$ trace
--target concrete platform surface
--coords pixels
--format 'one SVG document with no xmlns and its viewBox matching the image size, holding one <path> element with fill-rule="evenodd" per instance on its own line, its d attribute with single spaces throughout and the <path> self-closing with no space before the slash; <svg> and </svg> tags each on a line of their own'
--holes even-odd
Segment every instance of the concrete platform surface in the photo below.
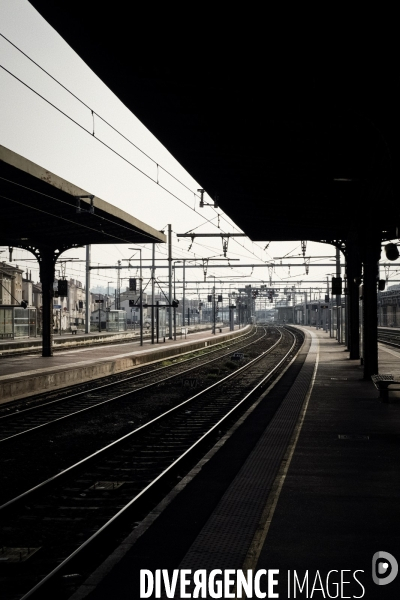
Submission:
<svg viewBox="0 0 400 600">
<path fill-rule="evenodd" d="M 400 556 L 400 392 L 392 392 L 390 403 L 381 403 L 372 382 L 363 380 L 363 371 L 359 361 L 350 361 L 344 347 L 320 330 L 305 328 L 307 336 L 303 351 L 265 398 L 231 436 L 221 441 L 211 460 L 205 460 L 193 475 L 178 485 L 174 494 L 148 517 L 75 593 L 70 600 L 98 600 L 158 597 L 154 594 L 141 596 L 139 571 L 146 568 L 154 577 L 157 569 L 187 569 L 186 579 L 192 582 L 195 571 L 220 569 L 217 579 L 223 579 L 227 569 L 243 571 L 246 576 L 248 568 L 260 578 L 260 593 L 269 598 L 365 598 L 369 600 L 394 599 L 400 596 L 400 575 L 395 576 Z M 379 346 L 380 373 L 400 374 L 400 352 Z M 233 586 L 222 588 L 221 595 L 207 597 L 235 598 Z M 167 597 L 182 598 L 178 578 L 177 592 Z M 194 588 L 189 585 L 184 589 L 190 595 Z"/>
</svg>

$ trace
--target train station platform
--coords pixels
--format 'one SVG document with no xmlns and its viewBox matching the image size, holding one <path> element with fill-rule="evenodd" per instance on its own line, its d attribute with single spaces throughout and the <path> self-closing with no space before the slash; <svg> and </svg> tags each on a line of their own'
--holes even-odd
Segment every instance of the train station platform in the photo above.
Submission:
<svg viewBox="0 0 400 600">
<path fill-rule="evenodd" d="M 400 526 L 399 509 L 400 487 L 400 392 L 392 392 L 389 404 L 381 402 L 371 381 L 363 380 L 363 371 L 358 360 L 350 361 L 346 350 L 325 332 L 305 327 L 306 339 L 301 352 L 268 394 L 231 433 L 224 436 L 207 456 L 127 538 L 72 596 L 70 600 L 124 600 L 143 597 L 158 598 L 148 585 L 158 569 L 186 569 L 186 594 L 191 594 L 195 574 L 207 569 L 206 580 L 210 585 L 208 597 L 235 598 L 234 586 L 227 586 L 235 575 L 227 569 L 246 573 L 252 568 L 255 587 L 260 584 L 260 596 L 254 591 L 252 597 L 285 598 L 363 598 L 374 600 L 399 598 L 400 576 L 394 577 L 400 556 Z M 380 346 L 380 372 L 400 376 L 400 352 Z M 144 585 L 140 587 L 140 570 L 147 570 Z M 193 597 L 179 592 L 179 577 L 175 598 Z M 209 578 L 211 570 L 221 570 L 214 573 L 216 579 Z M 221 580 L 221 590 L 216 589 L 216 580 Z"/>
<path fill-rule="evenodd" d="M 180 332 L 176 340 L 160 338 L 158 343 L 151 344 L 151 339 L 144 339 L 143 347 L 139 345 L 139 341 L 135 338 L 120 344 L 111 343 L 103 345 L 96 345 L 60 350 L 50 358 L 36 355 L 12 356 L 2 356 L 0 360 L 0 404 L 68 386 L 122 372 L 143 364 L 163 359 L 221 342 L 246 331 L 249 327 L 240 329 L 236 326 L 235 330 L 231 332 L 228 327 L 217 327 L 215 335 L 208 329 L 185 334 Z M 90 341 L 91 337 L 87 335 L 86 340 Z"/>
</svg>

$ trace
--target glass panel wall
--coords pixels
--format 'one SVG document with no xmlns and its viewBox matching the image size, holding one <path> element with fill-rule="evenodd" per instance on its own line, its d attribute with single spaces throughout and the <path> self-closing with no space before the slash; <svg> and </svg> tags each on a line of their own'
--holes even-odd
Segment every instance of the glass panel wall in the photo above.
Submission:
<svg viewBox="0 0 400 600">
<path fill-rule="evenodd" d="M 29 337 L 29 311 L 26 309 L 18 307 L 14 307 L 14 338 Z"/>
<path fill-rule="evenodd" d="M 118 332 L 127 330 L 127 319 L 126 312 L 122 310 L 110 310 L 107 314 L 107 331 L 112 332 Z"/>
<path fill-rule="evenodd" d="M 13 321 L 12 317 L 13 315 L 13 311 L 12 307 L 8 307 L 0 306 L 0 339 L 13 338 Z"/>
<path fill-rule="evenodd" d="M 37 337 L 37 315 L 36 308 L 27 308 L 25 309 L 19 306 L 4 306 L 0 306 L 0 339 L 9 339 L 31 337 Z"/>
</svg>

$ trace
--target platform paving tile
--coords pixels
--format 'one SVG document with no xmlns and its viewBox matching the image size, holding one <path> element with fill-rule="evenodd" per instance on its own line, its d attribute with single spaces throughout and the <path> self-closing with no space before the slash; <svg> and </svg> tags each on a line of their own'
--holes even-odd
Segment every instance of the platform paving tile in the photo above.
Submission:
<svg viewBox="0 0 400 600">
<path fill-rule="evenodd" d="M 269 425 L 239 472 L 181 563 L 180 569 L 208 569 L 241 568 L 247 552 L 253 538 L 270 490 L 284 454 L 301 407 L 310 384 L 316 358 L 317 341 L 313 339 L 309 354 L 294 384 Z M 229 554 L 225 551 L 229 548 Z"/>
<path fill-rule="evenodd" d="M 319 344 L 319 362 L 314 384 L 295 449 L 274 510 L 269 515 L 269 526 L 259 554 L 255 553 L 251 565 L 253 569 L 279 569 L 279 598 L 365 598 L 369 600 L 396 599 L 400 594 L 400 574 L 392 584 L 378 586 L 372 582 L 372 555 L 379 551 L 390 552 L 400 564 L 400 474 L 400 392 L 391 394 L 391 402 L 386 404 L 379 401 L 377 391 L 370 380 L 363 380 L 363 368 L 358 360 L 350 361 L 344 347 L 320 330 L 305 328 L 314 339 L 305 363 L 285 400 L 180 562 L 174 569 L 242 569 L 257 528 L 262 511 L 267 503 L 279 465 L 285 464 L 280 446 L 285 448 L 294 427 L 288 427 L 288 419 L 296 421 L 311 380 L 317 349 L 316 338 Z M 400 373 L 400 353 L 390 349 L 380 348 L 380 373 Z M 309 579 L 308 592 L 294 594 L 288 583 L 288 572 L 292 586 L 294 571 L 301 582 L 306 575 Z M 312 584 L 317 573 L 325 590 L 311 593 Z M 330 570 L 331 587 L 327 590 L 327 577 Z M 356 570 L 362 586 L 352 575 Z M 129 583 L 124 582 L 125 589 L 130 593 Z M 268 592 L 263 578 L 262 591 Z"/>
<path fill-rule="evenodd" d="M 400 575 L 389 585 L 376 585 L 372 580 L 372 556 L 379 551 L 390 552 L 400 563 L 400 519 L 399 514 L 400 492 L 400 409 L 399 394 L 393 393 L 389 404 L 379 402 L 377 391 L 370 380 L 363 380 L 363 368 L 358 360 L 350 360 L 342 345 L 317 332 L 320 342 L 320 358 L 317 376 L 299 440 L 256 568 L 278 568 L 281 572 L 279 591 L 281 597 L 293 597 L 293 586 L 288 596 L 288 571 L 296 571 L 303 580 L 308 570 L 308 578 L 312 580 L 318 570 L 324 585 L 327 598 L 326 579 L 329 570 L 343 570 L 350 583 L 346 583 L 338 597 L 362 597 L 368 600 L 395 599 L 400 595 Z M 399 372 L 400 354 L 381 348 L 379 355 L 379 373 Z M 352 578 L 356 569 L 363 588 Z M 317 592 L 312 598 L 323 598 L 322 592 Z M 297 598 L 306 598 L 305 594 L 297 591 Z"/>
</svg>

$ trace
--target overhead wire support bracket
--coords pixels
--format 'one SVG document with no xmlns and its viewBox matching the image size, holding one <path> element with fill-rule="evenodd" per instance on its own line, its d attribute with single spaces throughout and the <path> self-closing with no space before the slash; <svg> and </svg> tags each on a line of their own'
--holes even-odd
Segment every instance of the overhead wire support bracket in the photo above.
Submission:
<svg viewBox="0 0 400 600">
<path fill-rule="evenodd" d="M 192 238 L 197 237 L 221 237 L 225 238 L 234 237 L 246 237 L 248 236 L 244 233 L 177 233 L 176 236 L 179 237 L 188 237 Z"/>
<path fill-rule="evenodd" d="M 229 238 L 229 236 L 225 238 L 223 236 L 222 238 L 222 242 L 223 254 L 225 258 L 227 254 L 227 253 Z"/>
<path fill-rule="evenodd" d="M 204 202 L 204 196 L 205 190 L 201 188 L 197 190 L 200 194 L 200 205 L 199 203 L 200 208 L 203 208 L 205 206 L 211 206 L 215 208 L 217 208 L 219 207 L 218 200 L 218 196 L 215 196 L 215 198 L 213 204 Z"/>
<path fill-rule="evenodd" d="M 80 196 L 75 196 L 76 200 L 76 213 L 79 214 L 84 212 L 92 214 L 94 214 L 94 206 L 93 202 L 94 198 L 94 195 L 78 195 Z M 81 199 L 83 199 L 86 198 L 90 199 L 90 206 L 89 210 L 85 210 L 81 208 L 81 204 L 80 203 Z"/>
</svg>

